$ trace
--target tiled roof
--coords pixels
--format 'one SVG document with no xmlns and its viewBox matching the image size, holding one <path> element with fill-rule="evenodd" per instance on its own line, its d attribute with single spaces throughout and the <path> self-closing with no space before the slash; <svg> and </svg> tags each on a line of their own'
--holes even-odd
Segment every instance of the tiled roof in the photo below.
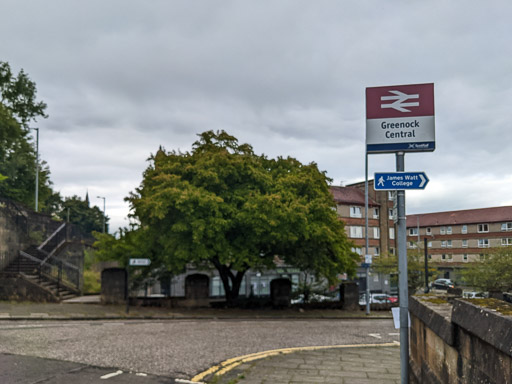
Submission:
<svg viewBox="0 0 512 384">
<path fill-rule="evenodd" d="M 364 190 L 357 188 L 352 187 L 348 187 L 330 186 L 330 190 L 333 195 L 335 202 L 339 204 L 351 204 L 363 206 L 365 205 L 365 197 Z M 381 205 L 370 197 L 369 196 L 369 206 L 378 206 Z"/>
<path fill-rule="evenodd" d="M 465 210 L 442 212 L 422 214 L 417 214 L 407 215 L 407 227 L 416 227 L 418 224 L 418 217 L 419 219 L 419 226 L 422 227 L 450 225 L 470 224 L 500 222 L 512 222 L 512 206 L 504 206 L 502 207 L 497 207 Z"/>
</svg>

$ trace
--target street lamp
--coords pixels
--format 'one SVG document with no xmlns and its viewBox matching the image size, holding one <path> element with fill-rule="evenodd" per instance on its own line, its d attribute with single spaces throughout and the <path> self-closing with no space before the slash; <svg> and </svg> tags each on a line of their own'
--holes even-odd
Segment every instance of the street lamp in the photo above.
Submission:
<svg viewBox="0 0 512 384">
<path fill-rule="evenodd" d="M 105 203 L 106 199 L 105 197 L 97 196 L 97 198 L 102 199 L 103 199 L 103 233 L 105 233 L 106 226 L 105 219 Z"/>
<path fill-rule="evenodd" d="M 36 131 L 36 163 L 35 192 L 35 211 L 38 212 L 38 192 L 39 186 L 38 188 L 39 176 L 39 158 L 38 154 L 39 140 L 39 128 L 29 128 Z"/>
</svg>

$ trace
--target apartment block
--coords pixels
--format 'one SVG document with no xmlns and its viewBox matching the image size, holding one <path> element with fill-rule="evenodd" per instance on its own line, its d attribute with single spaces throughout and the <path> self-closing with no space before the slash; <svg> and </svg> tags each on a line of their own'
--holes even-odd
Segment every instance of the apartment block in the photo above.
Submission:
<svg viewBox="0 0 512 384">
<path fill-rule="evenodd" d="M 424 243 L 427 238 L 427 253 L 430 260 L 437 265 L 440 270 L 444 272 L 445 277 L 451 277 L 452 273 L 469 262 L 479 260 L 486 249 L 496 247 L 512 246 L 512 206 L 486 208 L 411 215 L 407 215 L 407 244 L 408 252 L 416 250 L 424 252 Z"/>
<path fill-rule="evenodd" d="M 378 257 L 384 254 L 394 254 L 395 250 L 395 226 L 393 220 L 393 194 L 386 191 L 375 191 L 373 188 L 373 180 L 369 180 L 368 219 L 368 228 L 369 248 L 366 253 Z M 337 206 L 337 212 L 340 218 L 345 224 L 346 233 L 350 240 L 357 246 L 354 251 L 358 253 L 363 257 L 365 253 L 365 243 L 366 239 L 365 226 L 365 188 L 364 182 L 341 187 L 331 186 L 330 188 Z"/>
</svg>

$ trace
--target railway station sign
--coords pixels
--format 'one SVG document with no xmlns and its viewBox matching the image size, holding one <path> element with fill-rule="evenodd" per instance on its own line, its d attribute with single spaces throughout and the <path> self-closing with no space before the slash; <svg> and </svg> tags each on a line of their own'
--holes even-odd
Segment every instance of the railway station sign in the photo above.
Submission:
<svg viewBox="0 0 512 384">
<path fill-rule="evenodd" d="M 366 88 L 366 147 L 368 153 L 416 152 L 435 151 L 434 92 L 434 83 L 376 87 Z"/>
</svg>

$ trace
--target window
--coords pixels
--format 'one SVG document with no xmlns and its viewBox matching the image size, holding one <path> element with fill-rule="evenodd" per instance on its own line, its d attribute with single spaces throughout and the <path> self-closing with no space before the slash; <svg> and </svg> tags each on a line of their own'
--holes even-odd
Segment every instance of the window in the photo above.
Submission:
<svg viewBox="0 0 512 384">
<path fill-rule="evenodd" d="M 361 208 L 362 207 L 352 206 L 350 208 L 350 217 L 356 218 L 360 218 L 362 217 Z"/>
<path fill-rule="evenodd" d="M 432 258 L 432 254 L 428 254 L 428 259 L 431 260 Z"/>
<path fill-rule="evenodd" d="M 463 225 L 461 231 L 462 234 L 467 234 L 468 230 L 467 225 Z"/>
<path fill-rule="evenodd" d="M 448 234 L 452 234 L 452 228 L 451 226 L 447 226 L 446 229 L 446 233 Z"/>
<path fill-rule="evenodd" d="M 442 260 L 449 261 L 451 261 L 453 257 L 452 254 L 442 254 Z"/>
<path fill-rule="evenodd" d="M 395 255 L 395 251 L 396 252 L 394 247 L 391 247 L 390 249 L 389 247 L 389 251 L 391 255 Z"/>
<path fill-rule="evenodd" d="M 478 232 L 480 233 L 489 232 L 489 229 L 488 224 L 478 224 Z"/>
<path fill-rule="evenodd" d="M 468 254 L 463 254 L 463 260 L 464 262 L 468 262 Z"/>
<path fill-rule="evenodd" d="M 512 245 L 512 238 L 502 238 L 502 246 L 508 246 Z"/>
<path fill-rule="evenodd" d="M 395 195 L 394 191 L 388 191 L 388 200 L 393 201 L 395 200 Z"/>
<path fill-rule="evenodd" d="M 378 227 L 374 227 L 373 230 L 373 238 L 376 239 L 380 239 L 380 228 Z"/>
<path fill-rule="evenodd" d="M 351 248 L 352 252 L 359 254 L 357 255 L 362 255 L 362 249 L 360 248 L 352 248 L 352 250 Z"/>
<path fill-rule="evenodd" d="M 508 222 L 506 223 L 502 223 L 501 227 L 501 231 L 511 231 L 512 229 L 512 222 Z"/>
<path fill-rule="evenodd" d="M 394 209 L 389 209 L 388 212 L 389 220 L 394 220 L 395 216 Z"/>
<path fill-rule="evenodd" d="M 462 246 L 463 248 L 467 248 L 468 246 L 468 240 L 464 239 L 463 241 L 462 239 Z"/>
<path fill-rule="evenodd" d="M 395 228 L 389 228 L 389 238 L 391 239 L 395 239 Z"/>
<path fill-rule="evenodd" d="M 447 247 L 450 248 L 452 247 L 452 240 L 448 240 L 447 243 Z"/>
<path fill-rule="evenodd" d="M 447 244 L 446 245 L 447 242 L 443 240 L 442 242 L 441 240 L 441 246 L 442 248 L 446 248 Z"/>
<path fill-rule="evenodd" d="M 375 254 L 376 256 L 380 255 L 380 248 L 379 247 L 375 247 Z"/>
<path fill-rule="evenodd" d="M 410 236 L 414 236 L 418 235 L 418 228 L 410 228 L 409 230 L 409 234 Z"/>
<path fill-rule="evenodd" d="M 432 248 L 432 241 L 429 241 L 427 244 L 428 249 L 429 248 Z"/>
<path fill-rule="evenodd" d="M 442 235 L 446 234 L 446 226 L 445 228 L 444 226 L 440 228 L 440 234 Z"/>
<path fill-rule="evenodd" d="M 426 229 L 426 233 L 427 235 L 431 235 L 432 234 L 432 230 L 431 227 L 427 227 Z"/>
<path fill-rule="evenodd" d="M 373 218 L 376 219 L 380 218 L 379 217 L 379 208 L 374 208 Z"/>
<path fill-rule="evenodd" d="M 408 242 L 409 248 L 416 248 L 416 243 L 411 241 L 412 242 Z"/>
<path fill-rule="evenodd" d="M 353 238 L 362 238 L 363 236 L 363 227 L 359 226 L 351 226 L 350 229 L 350 237 Z"/>
<path fill-rule="evenodd" d="M 489 240 L 487 239 L 478 239 L 478 247 L 481 248 L 488 248 L 489 246 Z"/>
</svg>

